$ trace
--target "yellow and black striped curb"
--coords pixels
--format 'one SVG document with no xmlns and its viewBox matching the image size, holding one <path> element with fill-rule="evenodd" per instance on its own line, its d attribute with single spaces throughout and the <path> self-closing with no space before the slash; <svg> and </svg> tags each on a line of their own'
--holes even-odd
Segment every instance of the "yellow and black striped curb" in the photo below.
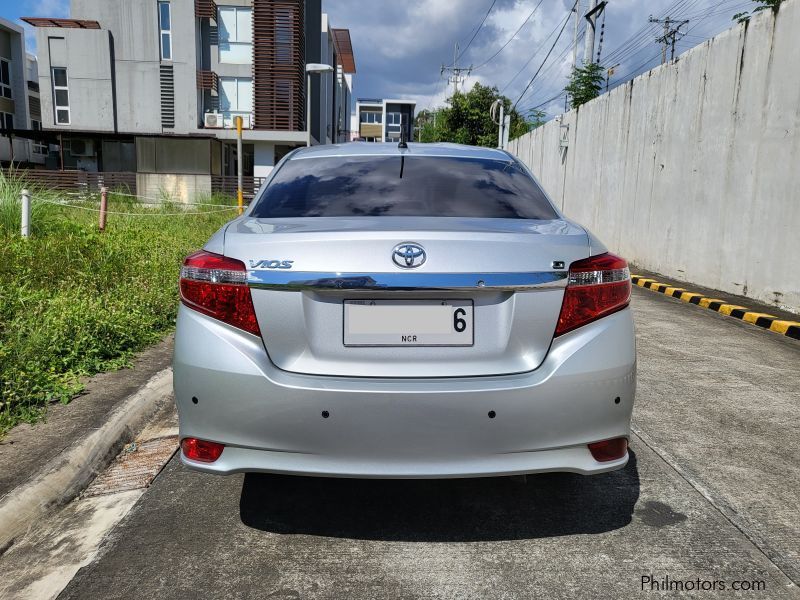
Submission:
<svg viewBox="0 0 800 600">
<path fill-rule="evenodd" d="M 631 275 L 632 281 L 635 285 L 655 291 L 688 303 L 694 304 L 747 322 L 791 338 L 800 340 L 800 322 L 783 320 L 773 315 L 752 311 L 746 307 L 727 303 L 723 300 L 705 297 L 701 294 L 695 293 L 682 288 L 676 287 L 636 275 Z"/>
</svg>

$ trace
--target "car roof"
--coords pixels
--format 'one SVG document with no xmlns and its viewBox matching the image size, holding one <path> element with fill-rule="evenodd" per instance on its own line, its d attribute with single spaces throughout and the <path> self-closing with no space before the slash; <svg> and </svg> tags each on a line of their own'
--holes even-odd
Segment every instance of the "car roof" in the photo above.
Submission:
<svg viewBox="0 0 800 600">
<path fill-rule="evenodd" d="M 451 157 L 508 161 L 514 158 L 506 152 L 498 149 L 449 143 L 418 143 L 408 142 L 408 149 L 400 149 L 397 143 L 357 142 L 313 146 L 299 149 L 291 155 L 291 160 L 314 158 L 360 156 L 418 156 Z"/>
</svg>

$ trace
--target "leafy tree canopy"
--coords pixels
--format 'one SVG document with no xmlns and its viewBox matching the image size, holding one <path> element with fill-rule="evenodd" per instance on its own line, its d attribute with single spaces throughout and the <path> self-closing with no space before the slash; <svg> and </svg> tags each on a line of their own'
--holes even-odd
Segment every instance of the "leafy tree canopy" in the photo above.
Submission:
<svg viewBox="0 0 800 600">
<path fill-rule="evenodd" d="M 577 107 L 597 97 L 600 93 L 604 78 L 602 66 L 596 63 L 587 63 L 582 66 L 574 66 L 568 85 L 564 88 L 571 98 L 572 108 Z"/>
<path fill-rule="evenodd" d="M 419 131 L 419 139 L 423 142 L 449 142 L 490 147 L 497 147 L 498 139 L 498 125 L 491 120 L 490 109 L 492 104 L 498 99 L 503 102 L 505 115 L 511 114 L 510 139 L 526 134 L 534 124 L 529 122 L 513 108 L 510 99 L 501 95 L 496 87 L 488 87 L 477 83 L 466 93 L 457 92 L 447 100 L 449 106 L 435 111 L 423 110 L 418 113 L 415 124 Z M 540 113 L 539 121 L 543 119 L 545 113 Z"/>
</svg>

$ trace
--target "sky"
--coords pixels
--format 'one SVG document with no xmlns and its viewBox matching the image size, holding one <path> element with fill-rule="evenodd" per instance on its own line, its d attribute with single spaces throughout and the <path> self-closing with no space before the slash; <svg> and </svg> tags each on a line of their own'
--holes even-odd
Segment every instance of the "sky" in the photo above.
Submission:
<svg viewBox="0 0 800 600">
<path fill-rule="evenodd" d="M 551 115 L 563 112 L 564 97 L 547 102 L 562 92 L 571 68 L 575 17 L 567 17 L 576 0 L 497 0 L 481 28 L 474 33 L 492 4 L 492 0 L 405 0 L 401 2 L 370 2 L 362 0 L 323 0 L 323 9 L 328 13 L 332 26 L 350 29 L 357 70 L 354 80 L 354 97 L 405 98 L 416 100 L 418 109 L 442 106 L 453 89 L 440 74 L 441 67 L 453 64 L 455 43 L 465 50 L 457 65 L 477 67 L 466 81 L 468 88 L 476 82 L 497 87 L 515 103 L 537 70 L 566 20 L 566 26 L 551 55 L 518 106 L 521 110 L 539 106 Z M 681 30 L 688 34 L 677 43 L 676 55 L 733 26 L 732 14 L 755 7 L 753 0 L 609 0 L 606 9 L 601 61 L 607 68 L 619 63 L 610 85 L 629 79 L 631 72 L 642 72 L 661 63 L 661 50 L 655 38 L 663 32 L 663 26 L 647 23 L 650 15 L 691 21 Z M 578 55 L 580 61 L 583 57 L 584 46 L 581 38 Z M 580 0 L 584 13 L 590 0 Z M 597 44 L 603 18 L 597 24 Z M 487 63 L 490 58 L 511 39 L 508 45 Z"/>
<path fill-rule="evenodd" d="M 461 46 L 457 66 L 475 68 L 463 84 L 470 88 L 475 82 L 496 87 L 523 111 L 537 107 L 551 115 L 564 111 L 563 89 L 571 67 L 575 19 L 569 14 L 576 0 L 404 0 L 400 2 L 384 0 L 323 0 L 323 10 L 329 14 L 331 26 L 350 29 L 357 70 L 354 79 L 354 97 L 399 98 L 416 100 L 418 109 L 443 106 L 454 89 L 441 74 L 441 67 L 453 65 L 455 43 Z M 647 23 L 650 15 L 690 21 L 681 30 L 687 34 L 677 42 L 676 50 L 679 54 L 734 25 L 732 14 L 755 7 L 753 0 L 609 0 L 604 15 L 597 23 L 597 43 L 604 22 L 600 62 L 606 67 L 618 65 L 609 81 L 612 87 L 660 63 L 661 51 L 655 38 L 662 33 L 662 25 Z M 16 22 L 22 16 L 68 17 L 69 0 L 0 0 L 0 16 Z M 26 26 L 29 52 L 36 49 L 31 27 Z M 578 53 L 579 60 L 583 59 L 583 41 L 580 37 Z M 583 35 L 586 19 L 581 19 L 579 36 Z M 590 0 L 578 0 L 585 11 Z M 526 93 L 521 94 L 539 69 Z M 550 57 L 542 63 L 551 47 Z"/>
</svg>

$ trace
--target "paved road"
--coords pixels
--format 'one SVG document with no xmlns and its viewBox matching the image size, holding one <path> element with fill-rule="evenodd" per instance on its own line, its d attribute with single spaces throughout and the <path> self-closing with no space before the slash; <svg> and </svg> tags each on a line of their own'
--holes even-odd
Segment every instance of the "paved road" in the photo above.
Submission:
<svg viewBox="0 0 800 600">
<path fill-rule="evenodd" d="M 510 479 L 427 481 L 358 481 L 251 475 L 220 478 L 188 472 L 174 458 L 121 524 L 108 536 L 99 557 L 77 574 L 61 598 L 459 598 L 580 598 L 669 597 L 642 585 L 642 577 L 714 585 L 717 591 L 691 592 L 692 597 L 797 598 L 800 569 L 800 451 L 796 429 L 800 398 L 800 344 L 646 290 L 636 290 L 633 305 L 636 312 L 640 374 L 631 462 L 624 471 L 589 478 L 565 474 L 531 477 L 526 484 Z M 740 581 L 766 586 L 760 591 L 732 592 L 731 586 Z"/>
</svg>

